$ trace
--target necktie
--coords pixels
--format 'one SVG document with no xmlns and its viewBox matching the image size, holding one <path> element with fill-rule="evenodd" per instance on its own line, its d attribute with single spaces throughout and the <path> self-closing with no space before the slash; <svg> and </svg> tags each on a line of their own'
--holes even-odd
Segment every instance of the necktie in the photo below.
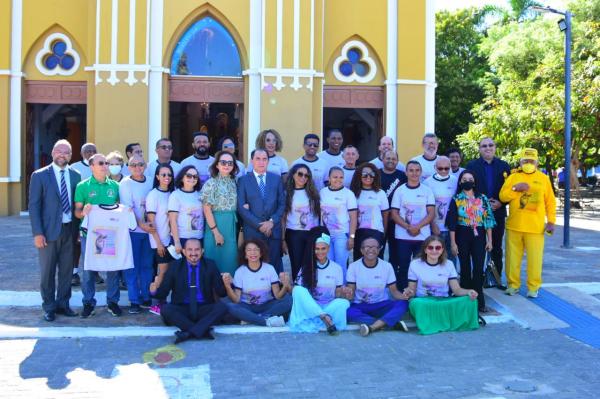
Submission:
<svg viewBox="0 0 600 399">
<path fill-rule="evenodd" d="M 60 188 L 61 186 L 60 194 L 63 213 L 68 214 L 70 213 L 71 208 L 69 200 L 68 192 L 65 180 L 65 171 L 61 169 L 60 173 L 61 177 Z"/>
<path fill-rule="evenodd" d="M 260 180 L 259 184 L 259 188 L 261 193 L 262 198 L 264 199 L 265 197 L 265 187 L 264 174 L 260 174 L 262 175 L 259 175 L 259 180 Z"/>
<path fill-rule="evenodd" d="M 190 293 L 190 311 L 192 320 L 196 322 L 198 304 L 197 299 L 197 265 L 191 265 L 191 270 Z"/>
</svg>

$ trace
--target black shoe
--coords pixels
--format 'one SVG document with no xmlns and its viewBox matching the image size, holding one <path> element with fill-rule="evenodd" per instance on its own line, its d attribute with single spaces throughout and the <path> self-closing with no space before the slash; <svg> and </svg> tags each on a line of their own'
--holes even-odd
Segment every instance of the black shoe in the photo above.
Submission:
<svg viewBox="0 0 600 399">
<path fill-rule="evenodd" d="M 141 313 L 141 308 L 139 304 L 133 303 L 130 306 L 128 313 L 131 314 L 137 314 Z"/>
<path fill-rule="evenodd" d="M 70 317 L 74 317 L 78 316 L 78 313 L 74 311 L 69 307 L 65 307 L 67 308 L 60 308 L 56 310 L 56 314 L 65 315 L 63 316 Z"/>
<path fill-rule="evenodd" d="M 150 300 L 144 300 L 146 301 L 142 301 L 141 305 L 140 303 L 141 308 L 148 309 L 152 307 L 152 301 Z"/>
<path fill-rule="evenodd" d="M 192 334 L 188 332 L 179 330 L 181 331 L 176 331 L 175 334 L 176 338 L 174 342 L 176 344 L 178 344 L 188 340 L 192 338 Z"/>
<path fill-rule="evenodd" d="M 213 340 L 215 340 L 215 337 L 211 330 L 207 330 L 202 337 L 202 339 Z"/>
<path fill-rule="evenodd" d="M 125 281 L 121 281 L 119 284 L 119 289 L 124 291 L 127 290 L 127 286 Z"/>
<path fill-rule="evenodd" d="M 496 288 L 500 289 L 498 290 L 506 291 L 507 287 L 499 283 L 499 284 L 496 285 Z"/>
<path fill-rule="evenodd" d="M 81 283 L 80 278 L 78 274 L 73 274 L 71 282 L 71 286 L 80 286 Z"/>
<path fill-rule="evenodd" d="M 87 318 L 94 315 L 95 313 L 94 306 L 89 304 L 85 304 L 82 312 L 80 315 L 81 318 Z"/>
<path fill-rule="evenodd" d="M 103 284 L 104 282 L 104 280 L 99 273 L 96 273 L 95 278 L 95 284 Z"/>
<path fill-rule="evenodd" d="M 51 322 L 55 320 L 55 312 L 53 311 L 47 311 L 49 312 L 45 312 L 43 318 L 44 316 L 44 320 L 48 322 Z"/>
<path fill-rule="evenodd" d="M 112 316 L 116 317 L 120 317 L 122 314 L 122 310 L 117 303 L 111 302 L 107 304 L 107 310 Z"/>
</svg>

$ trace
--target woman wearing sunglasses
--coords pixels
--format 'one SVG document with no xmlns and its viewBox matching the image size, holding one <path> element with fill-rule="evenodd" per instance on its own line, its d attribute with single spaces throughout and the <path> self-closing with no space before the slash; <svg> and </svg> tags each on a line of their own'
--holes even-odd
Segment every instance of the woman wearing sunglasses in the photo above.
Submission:
<svg viewBox="0 0 600 399">
<path fill-rule="evenodd" d="M 351 182 L 351 189 L 357 198 L 358 214 L 358 227 L 353 241 L 360 244 L 366 238 L 371 237 L 376 239 L 382 248 L 384 244 L 384 233 L 387 228 L 389 209 L 389 205 L 386 194 L 381 188 L 381 179 L 379 170 L 371 163 L 363 163 L 357 167 Z M 354 245 L 353 255 L 355 261 L 361 258 L 360 245 Z M 381 252 L 378 256 L 382 257 Z"/>
<path fill-rule="evenodd" d="M 487 197 L 476 190 L 475 174 L 468 169 L 460 173 L 457 193 L 450 202 L 446 221 L 450 234 L 451 249 L 453 254 L 458 257 L 460 265 L 460 279 L 462 287 L 475 289 L 478 294 L 479 311 L 483 313 L 489 311 L 486 307 L 483 292 L 483 280 L 485 257 L 486 251 L 492 251 L 492 228 L 496 225 L 491 205 Z"/>
<path fill-rule="evenodd" d="M 170 165 L 163 165 L 159 164 L 155 169 L 154 174 L 153 188 L 148 194 L 146 198 L 146 216 L 149 223 L 156 227 L 154 232 L 149 235 L 150 245 L 153 250 L 154 256 L 154 260 L 157 265 L 158 270 L 154 282 L 158 287 L 162 282 L 165 274 L 168 268 L 168 265 L 172 258 L 166 249 L 170 242 L 170 231 L 168 215 L 168 205 L 169 197 L 174 189 L 174 183 L 173 170 Z M 150 312 L 155 314 L 160 315 L 160 304 L 150 307 Z"/>
<path fill-rule="evenodd" d="M 217 145 L 217 151 L 224 151 L 229 153 L 235 156 L 236 146 L 234 139 L 230 136 L 223 136 L 219 141 Z M 236 163 L 238 170 L 235 175 L 236 179 L 246 174 L 246 172 L 244 164 L 238 160 L 236 156 Z"/>
<path fill-rule="evenodd" d="M 237 193 L 235 179 L 238 169 L 234 155 L 226 151 L 218 151 L 209 170 L 211 177 L 204 185 L 201 192 L 201 198 L 203 205 L 205 221 L 204 246 L 205 256 L 215 262 L 221 273 L 234 273 L 238 265 L 236 261 L 237 247 L 237 219 L 236 215 Z"/>
<path fill-rule="evenodd" d="M 461 288 L 457 280 L 456 268 L 447 258 L 447 254 L 441 237 L 433 235 L 424 240 L 419 256 L 410 263 L 408 275 L 409 283 L 406 292 L 408 296 L 413 297 L 409 303 L 409 309 L 421 334 L 432 334 L 447 331 L 460 331 L 477 329 L 479 325 L 476 299 L 479 295 L 475 290 Z M 449 289 L 455 296 L 449 298 Z"/>
<path fill-rule="evenodd" d="M 285 239 L 282 245 L 284 254 L 289 253 L 293 282 L 296 279 L 301 266 L 302 258 L 308 242 L 309 230 L 314 227 L 319 225 L 320 207 L 320 202 L 319 193 L 316 188 L 309 168 L 304 164 L 296 164 L 290 170 L 289 175 L 291 177 L 287 179 L 285 187 L 286 195 L 286 203 L 284 213 L 282 220 L 286 220 L 283 226 L 283 236 Z"/>
<path fill-rule="evenodd" d="M 203 239 L 204 220 L 202 204 L 199 193 L 201 187 L 198 170 L 193 165 L 187 165 L 182 168 L 175 179 L 175 189 L 169 197 L 168 207 L 169 217 L 169 222 L 172 240 L 177 253 L 180 254 L 187 239 L 192 238 Z"/>
</svg>

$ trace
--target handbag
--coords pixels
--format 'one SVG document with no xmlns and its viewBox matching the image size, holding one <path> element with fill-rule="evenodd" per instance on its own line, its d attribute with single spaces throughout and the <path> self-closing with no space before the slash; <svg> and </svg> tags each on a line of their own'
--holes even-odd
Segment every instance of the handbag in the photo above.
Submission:
<svg viewBox="0 0 600 399">
<path fill-rule="evenodd" d="M 488 288 L 497 287 L 501 288 L 502 286 L 501 281 L 502 283 L 501 277 L 489 252 L 488 251 L 487 258 L 486 267 L 484 273 L 484 285 L 483 283 L 484 288 Z"/>
</svg>

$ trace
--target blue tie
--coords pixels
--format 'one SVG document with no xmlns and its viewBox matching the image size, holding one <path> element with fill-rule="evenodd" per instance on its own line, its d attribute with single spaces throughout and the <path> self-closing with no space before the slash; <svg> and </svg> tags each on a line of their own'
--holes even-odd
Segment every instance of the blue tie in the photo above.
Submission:
<svg viewBox="0 0 600 399">
<path fill-rule="evenodd" d="M 262 175 L 259 175 L 260 182 L 259 183 L 259 187 L 261 194 L 261 195 L 264 200 L 265 196 L 265 188 L 264 174 L 260 174 Z"/>
<path fill-rule="evenodd" d="M 61 180 L 60 184 L 61 190 L 61 194 L 60 192 L 63 213 L 68 214 L 70 213 L 71 208 L 66 184 L 65 179 L 65 170 L 61 170 L 60 172 L 61 176 Z"/>
</svg>

